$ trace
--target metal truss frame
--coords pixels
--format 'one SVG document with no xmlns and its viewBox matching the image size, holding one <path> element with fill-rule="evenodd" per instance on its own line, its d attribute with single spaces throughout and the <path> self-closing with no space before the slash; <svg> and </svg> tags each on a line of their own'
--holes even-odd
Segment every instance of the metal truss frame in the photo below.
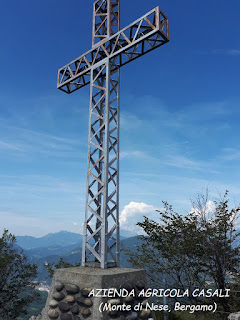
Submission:
<svg viewBox="0 0 240 320">
<path fill-rule="evenodd" d="M 113 64 L 109 59 L 105 63 L 91 70 L 90 110 L 89 129 L 87 189 L 86 209 L 85 213 L 84 236 L 82 252 L 82 265 L 99 266 L 106 268 L 119 265 L 119 196 L 119 95 L 120 91 L 119 82 L 119 70 L 115 69 Z"/>
<path fill-rule="evenodd" d="M 125 28 L 121 30 L 109 38 L 101 41 L 90 50 L 87 52 L 63 67 L 58 72 L 58 81 L 57 88 L 67 93 L 71 93 L 90 83 L 90 77 L 91 69 L 104 63 L 107 59 L 118 58 L 118 62 L 116 66 L 118 68 L 165 44 L 169 41 L 169 24 L 168 19 L 164 13 L 157 7 Z"/>
<path fill-rule="evenodd" d="M 69 94 L 90 83 L 89 131 L 88 142 L 88 160 L 85 218 L 82 252 L 82 265 L 106 268 L 119 266 L 120 237 L 119 232 L 119 130 L 120 108 L 120 67 L 136 59 L 169 41 L 169 28 L 168 19 L 158 6 L 125 28 L 120 31 L 120 0 L 96 0 L 93 6 L 93 20 L 92 49 L 78 58 L 58 70 L 57 88 Z"/>
<path fill-rule="evenodd" d="M 93 25 L 92 46 L 96 45 L 95 44 L 95 42 L 99 42 L 99 40 L 107 39 L 112 35 L 119 31 L 120 31 L 120 0 L 111 1 L 103 0 L 99 0 L 94 3 L 93 8 Z"/>
</svg>

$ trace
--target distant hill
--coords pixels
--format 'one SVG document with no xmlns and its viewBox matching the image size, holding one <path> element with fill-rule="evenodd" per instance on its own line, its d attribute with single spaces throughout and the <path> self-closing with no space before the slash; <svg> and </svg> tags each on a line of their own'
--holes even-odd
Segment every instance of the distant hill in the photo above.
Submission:
<svg viewBox="0 0 240 320">
<path fill-rule="evenodd" d="M 24 251 L 27 256 L 31 262 L 31 263 L 35 263 L 36 260 L 40 258 L 43 258 L 49 256 L 55 255 L 60 256 L 64 255 L 68 253 L 77 247 L 79 247 L 79 243 L 77 244 L 76 244 L 65 246 L 54 246 L 44 247 L 29 249 L 25 249 Z"/>
<path fill-rule="evenodd" d="M 30 236 L 16 236 L 17 242 L 15 246 L 19 250 L 22 248 L 27 257 L 29 262 L 38 266 L 38 275 L 37 280 L 41 282 L 46 281 L 47 271 L 45 266 L 47 263 L 51 263 L 56 264 L 61 257 L 66 261 L 73 264 L 81 262 L 82 252 L 82 240 L 83 236 L 79 234 L 65 231 L 61 231 L 57 233 L 51 233 L 39 238 L 34 237 Z M 141 243 L 137 236 L 131 237 L 129 238 L 130 233 L 123 231 L 120 237 L 121 244 L 126 247 L 130 247 L 131 251 L 136 251 L 136 245 Z M 120 258 L 120 265 L 123 267 L 132 267 L 127 260 L 129 258 L 121 251 Z M 94 241 L 93 238 L 90 243 Z M 49 283 L 50 279 L 47 280 Z"/>
<path fill-rule="evenodd" d="M 80 262 L 82 254 L 82 248 L 80 247 L 76 247 L 71 251 L 67 253 L 62 256 L 64 260 L 70 263 L 74 264 Z M 140 240 L 138 236 L 134 236 L 136 237 L 126 238 L 128 239 L 122 239 L 120 242 L 120 247 L 123 248 L 123 247 L 128 248 L 133 252 L 135 252 L 137 247 L 137 246 L 142 244 L 142 240 Z M 122 251 L 121 250 L 120 257 L 120 263 L 121 267 L 131 267 L 131 266 L 128 261 L 127 262 L 128 256 Z"/>
<path fill-rule="evenodd" d="M 46 281 L 47 271 L 45 267 L 45 263 L 54 263 L 54 264 L 58 262 L 61 257 L 67 262 L 73 264 L 81 262 L 82 254 L 82 250 L 81 246 L 78 246 L 64 254 L 60 254 L 61 251 L 47 255 L 49 251 L 46 247 L 46 255 L 44 255 L 44 248 L 41 248 L 44 256 L 38 258 L 36 254 L 39 249 L 25 250 L 25 252 L 28 256 L 29 262 L 37 264 L 38 268 L 38 275 L 37 280 L 41 282 Z M 121 247 L 129 248 L 132 252 L 136 251 L 137 245 L 141 245 L 142 241 L 137 237 L 130 238 L 121 240 Z M 128 256 L 121 250 L 120 257 L 120 267 L 131 268 L 132 266 L 128 261 Z M 50 283 L 52 279 L 48 279 L 47 282 Z M 34 252 L 34 255 L 29 254 Z"/>
<path fill-rule="evenodd" d="M 69 247 L 49 248 L 48 247 L 44 248 L 39 248 L 27 250 L 24 250 L 28 258 L 29 262 L 37 264 L 38 268 L 38 275 L 37 280 L 41 282 L 46 281 L 47 271 L 45 267 L 45 263 L 57 263 L 61 257 L 67 262 L 73 264 L 81 262 L 82 252 L 82 248 L 78 245 L 73 248 Z M 142 242 L 137 236 L 121 240 L 121 247 L 128 247 L 132 252 L 136 251 L 137 245 L 141 245 Z M 120 267 L 132 267 L 128 260 L 128 256 L 122 251 L 120 254 Z M 47 282 L 50 283 L 52 279 L 48 279 Z"/>
<path fill-rule="evenodd" d="M 48 247 L 46 248 L 52 247 L 61 246 L 65 247 L 73 245 L 79 246 L 82 242 L 82 235 L 75 233 L 65 231 L 61 231 L 57 233 L 52 233 L 48 234 L 45 236 L 38 238 L 30 236 L 16 236 L 17 241 L 17 245 L 18 245 L 24 249 L 30 249 L 41 248 Z"/>
<path fill-rule="evenodd" d="M 130 231 L 132 232 L 124 230 L 123 231 L 120 227 L 120 238 L 123 239 L 133 237 L 138 236 L 138 234 L 134 232 Z"/>
<path fill-rule="evenodd" d="M 42 257 L 47 255 L 58 254 L 63 254 L 68 252 L 75 247 L 82 245 L 82 240 L 83 236 L 81 234 L 65 231 L 61 231 L 56 233 L 51 233 L 39 238 L 31 236 L 16 236 L 17 245 L 26 250 L 37 249 L 39 249 L 38 253 L 34 250 L 34 255 L 36 254 Z M 121 232 L 120 239 L 122 240 L 131 237 L 136 236 L 136 234 L 127 232 L 123 230 Z M 67 248 L 62 251 L 60 247 Z M 44 250 L 46 251 L 47 254 L 44 254 Z M 48 251 L 53 251 L 51 252 L 47 252 Z M 72 246 L 72 248 L 69 247 Z"/>
</svg>

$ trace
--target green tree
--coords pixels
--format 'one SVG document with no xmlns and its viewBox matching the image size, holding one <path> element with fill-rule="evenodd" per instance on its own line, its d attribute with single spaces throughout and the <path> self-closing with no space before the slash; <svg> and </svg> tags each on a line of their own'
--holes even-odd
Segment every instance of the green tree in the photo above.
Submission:
<svg viewBox="0 0 240 320">
<path fill-rule="evenodd" d="M 34 290 L 37 284 L 31 281 L 37 276 L 37 266 L 29 264 L 26 257 L 21 249 L 16 246 L 16 237 L 7 231 L 9 230 L 4 230 L 2 237 L 0 239 L 0 320 L 11 320 L 15 319 L 22 314 L 26 314 L 25 307 L 29 305 L 36 298 L 37 294 Z"/>
<path fill-rule="evenodd" d="M 207 191 L 205 195 L 199 195 L 193 203 L 194 210 L 187 214 L 183 215 L 174 212 L 172 206 L 163 201 L 164 209 L 159 211 L 160 217 L 160 222 L 152 220 L 145 216 L 144 221 L 137 224 L 143 228 L 147 236 L 141 236 L 143 244 L 138 247 L 136 252 L 134 253 L 128 251 L 129 259 L 133 266 L 145 267 L 147 271 L 153 287 L 157 285 L 162 285 L 161 280 L 163 276 L 167 278 L 168 287 L 180 288 L 181 290 L 197 288 L 206 288 L 220 289 L 224 290 L 230 286 L 239 274 L 239 264 L 240 260 L 239 255 L 240 250 L 239 241 L 239 234 L 235 229 L 237 216 L 240 209 L 239 207 L 229 210 L 228 205 L 228 191 L 227 191 L 219 202 L 215 201 L 210 211 Z M 223 311 L 230 311 L 231 307 L 230 303 L 231 299 L 224 299 L 222 298 L 216 301 Z M 195 303 L 198 299 L 190 296 L 190 302 Z"/>
</svg>

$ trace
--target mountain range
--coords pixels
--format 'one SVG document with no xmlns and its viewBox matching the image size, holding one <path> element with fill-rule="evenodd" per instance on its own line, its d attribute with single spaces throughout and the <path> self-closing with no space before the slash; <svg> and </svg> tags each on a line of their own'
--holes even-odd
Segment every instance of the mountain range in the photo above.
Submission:
<svg viewBox="0 0 240 320">
<path fill-rule="evenodd" d="M 82 243 L 83 236 L 81 234 L 65 231 L 59 231 L 61 232 L 54 233 L 50 233 L 42 237 L 38 238 L 31 236 L 16 236 L 17 244 L 22 248 L 27 250 L 39 248 L 44 248 L 48 247 L 49 248 L 66 247 L 74 245 L 81 245 Z M 123 231 L 121 230 L 120 238 L 121 240 L 127 238 L 132 237 L 138 235 L 136 233 Z"/>
<path fill-rule="evenodd" d="M 31 236 L 16 236 L 17 244 L 24 249 L 28 250 L 31 249 L 41 248 L 46 247 L 65 247 L 73 245 L 79 245 L 82 241 L 83 236 L 81 234 L 64 231 L 59 231 L 61 232 L 54 233 L 50 233 L 42 237 L 38 238 Z"/>
<path fill-rule="evenodd" d="M 33 237 L 29 236 L 16 236 L 17 241 L 16 245 L 24 250 L 24 252 L 28 258 L 29 262 L 38 266 L 38 276 L 36 280 L 43 283 L 45 282 L 50 283 L 50 278 L 46 279 L 48 274 L 45 266 L 50 263 L 55 264 L 62 258 L 67 262 L 74 264 L 81 261 L 82 250 L 81 246 L 83 236 L 79 234 L 65 231 L 61 231 L 57 233 L 51 233 L 45 236 L 38 238 Z M 125 238 L 124 236 L 120 236 L 121 246 L 128 247 L 133 251 L 136 251 L 136 246 L 141 244 L 141 240 L 137 236 Z M 128 261 L 127 255 L 123 252 L 121 252 L 120 257 L 120 263 L 121 267 L 131 267 L 131 265 Z"/>
</svg>

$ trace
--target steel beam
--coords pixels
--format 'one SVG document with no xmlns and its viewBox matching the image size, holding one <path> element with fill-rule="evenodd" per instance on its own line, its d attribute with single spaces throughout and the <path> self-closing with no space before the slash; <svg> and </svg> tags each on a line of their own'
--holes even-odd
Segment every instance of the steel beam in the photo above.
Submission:
<svg viewBox="0 0 240 320">
<path fill-rule="evenodd" d="M 118 58 L 118 62 L 116 66 L 118 68 L 136 59 L 158 47 L 163 45 L 169 41 L 169 26 L 168 19 L 164 13 L 157 7 L 125 28 L 121 30 L 109 38 L 102 40 L 86 53 L 58 70 L 58 81 L 57 88 L 67 93 L 71 93 L 90 83 L 90 77 L 91 69 L 104 63 L 107 59 Z"/>
<path fill-rule="evenodd" d="M 87 193 L 84 230 L 84 238 L 82 252 L 82 266 L 96 265 L 105 268 L 112 266 L 119 266 L 119 207 L 118 203 L 119 193 L 119 109 L 119 99 L 120 90 L 119 83 L 119 70 L 116 70 L 109 58 L 104 64 L 91 70 L 90 98 L 89 139 L 87 182 Z"/>
</svg>

